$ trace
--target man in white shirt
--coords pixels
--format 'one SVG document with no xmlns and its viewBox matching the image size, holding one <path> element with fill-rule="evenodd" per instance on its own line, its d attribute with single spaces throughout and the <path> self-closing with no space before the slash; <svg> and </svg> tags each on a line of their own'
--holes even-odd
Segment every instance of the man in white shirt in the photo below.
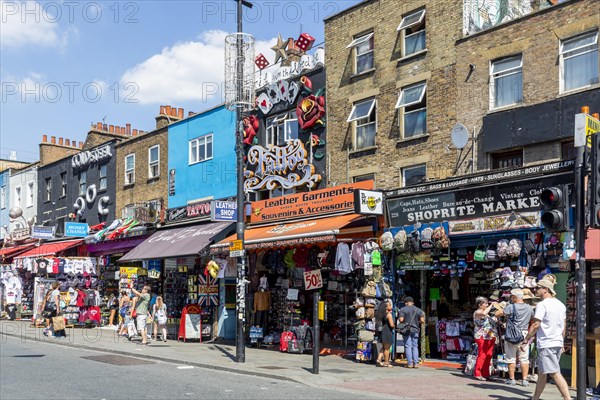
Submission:
<svg viewBox="0 0 600 400">
<path fill-rule="evenodd" d="M 536 307 L 533 323 L 521 346 L 523 348 L 528 345 L 530 339 L 537 335 L 538 360 L 539 374 L 535 392 L 531 400 L 539 400 L 540 397 L 546 385 L 548 374 L 554 380 L 564 400 L 571 400 L 567 384 L 561 373 L 559 362 L 563 351 L 563 341 L 565 332 L 566 308 L 562 302 L 555 298 L 554 283 L 550 280 L 542 279 L 537 284 L 536 289 L 536 295 L 543 299 Z"/>
</svg>

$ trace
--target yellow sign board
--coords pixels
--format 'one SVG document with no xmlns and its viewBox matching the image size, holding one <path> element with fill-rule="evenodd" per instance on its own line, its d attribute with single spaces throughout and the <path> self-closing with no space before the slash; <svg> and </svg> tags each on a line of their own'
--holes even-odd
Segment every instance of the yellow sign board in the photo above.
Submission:
<svg viewBox="0 0 600 400">
<path fill-rule="evenodd" d="M 585 123 L 586 135 L 587 145 L 590 149 L 591 148 L 592 142 L 592 136 L 597 133 L 600 132 L 600 121 L 588 115 L 586 115 L 586 125 Z"/>
<path fill-rule="evenodd" d="M 235 240 L 230 243 L 229 251 L 231 252 L 234 251 L 238 251 L 243 250 L 243 241 L 241 240 Z"/>
</svg>

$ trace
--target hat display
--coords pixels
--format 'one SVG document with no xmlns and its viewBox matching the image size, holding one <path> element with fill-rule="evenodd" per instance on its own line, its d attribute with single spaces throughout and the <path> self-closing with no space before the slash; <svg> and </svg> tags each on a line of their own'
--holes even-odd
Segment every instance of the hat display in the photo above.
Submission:
<svg viewBox="0 0 600 400">
<path fill-rule="evenodd" d="M 524 296 L 524 291 L 522 289 L 516 288 L 514 289 L 512 289 L 510 293 L 515 296 L 519 298 L 523 298 Z"/>
</svg>

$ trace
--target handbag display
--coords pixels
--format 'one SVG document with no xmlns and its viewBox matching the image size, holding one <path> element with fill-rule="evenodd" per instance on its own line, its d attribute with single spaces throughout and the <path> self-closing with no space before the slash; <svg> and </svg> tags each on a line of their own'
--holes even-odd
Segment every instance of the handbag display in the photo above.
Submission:
<svg viewBox="0 0 600 400">
<path fill-rule="evenodd" d="M 363 296 L 368 297 L 375 297 L 376 295 L 376 283 L 373 281 L 368 281 L 363 288 L 362 292 L 361 292 Z"/>
<path fill-rule="evenodd" d="M 358 333 L 358 340 L 361 342 L 372 342 L 374 339 L 374 332 L 366 330 L 360 330 Z"/>
<path fill-rule="evenodd" d="M 486 261 L 486 252 L 485 247 L 480 247 L 480 244 L 483 244 L 483 242 L 480 242 L 477 247 L 474 253 L 474 260 L 478 262 L 482 262 Z"/>
</svg>

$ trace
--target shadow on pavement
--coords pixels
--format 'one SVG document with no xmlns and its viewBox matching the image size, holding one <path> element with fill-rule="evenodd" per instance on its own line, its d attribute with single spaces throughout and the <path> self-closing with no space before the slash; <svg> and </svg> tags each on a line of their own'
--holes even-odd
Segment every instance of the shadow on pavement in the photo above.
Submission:
<svg viewBox="0 0 600 400">
<path fill-rule="evenodd" d="M 213 346 L 218 350 L 220 351 L 233 361 L 236 361 L 236 359 L 235 355 L 230 352 L 226 349 L 218 345 Z"/>
</svg>

